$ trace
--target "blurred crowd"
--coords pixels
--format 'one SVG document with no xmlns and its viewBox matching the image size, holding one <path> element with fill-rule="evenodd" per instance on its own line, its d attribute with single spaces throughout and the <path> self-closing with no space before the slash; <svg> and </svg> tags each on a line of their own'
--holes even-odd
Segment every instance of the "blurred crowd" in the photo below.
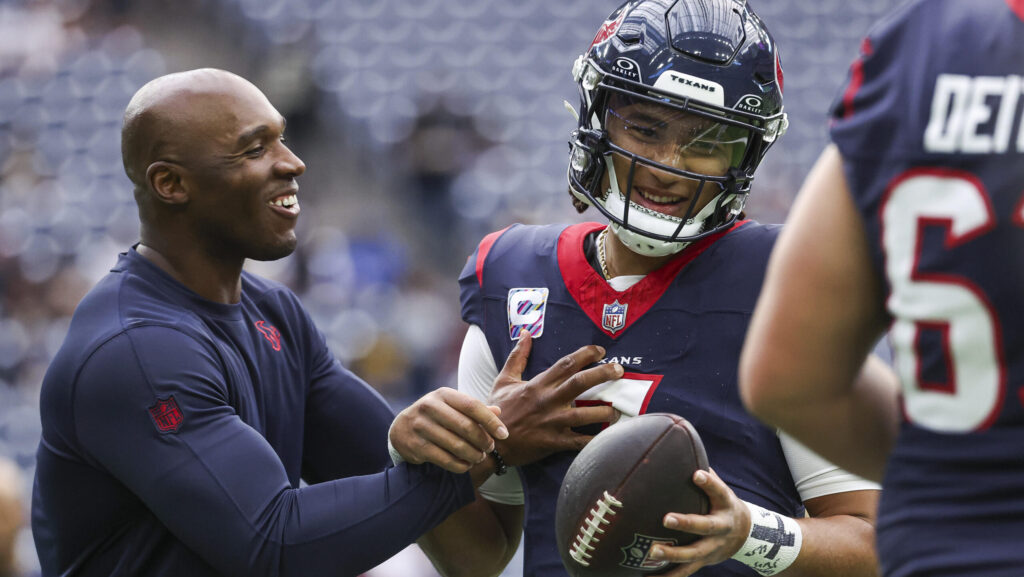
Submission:
<svg viewBox="0 0 1024 577">
<path fill-rule="evenodd" d="M 301 180 L 300 246 L 294 255 L 277 263 L 250 263 L 253 271 L 286 283 L 299 293 L 340 359 L 377 388 L 398 409 L 434 387 L 452 386 L 462 334 L 456 277 L 482 235 L 512 223 L 580 220 L 570 206 L 565 183 L 568 134 L 575 124 L 563 101 L 578 105 L 569 69 L 618 0 L 185 0 L 0 0 L 0 496 L 13 495 L 23 503 L 20 517 L 0 504 L 0 540 L 26 517 L 38 435 L 38 386 L 79 299 L 138 237 L 134 200 L 120 161 L 120 115 L 135 89 L 162 73 L 207 66 L 225 68 L 253 80 L 288 119 L 288 142 L 310 167 Z M 764 222 L 781 222 L 801 180 L 826 140 L 826 111 L 870 22 L 898 0 L 750 0 L 781 44 L 790 130 L 761 167 L 747 213 Z M 38 566 L 27 529 L 15 533 L 11 555 L 0 541 L 0 577 L 7 560 L 16 555 L 16 574 L 35 575 Z M 411 552 L 399 559 L 400 569 L 380 568 L 374 575 L 432 575 L 421 555 Z"/>
</svg>

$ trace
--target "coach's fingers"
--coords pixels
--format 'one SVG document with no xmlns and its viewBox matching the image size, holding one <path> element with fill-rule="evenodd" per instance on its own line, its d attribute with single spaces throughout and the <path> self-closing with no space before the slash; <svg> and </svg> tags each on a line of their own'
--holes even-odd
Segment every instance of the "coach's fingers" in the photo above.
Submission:
<svg viewBox="0 0 1024 577">
<path fill-rule="evenodd" d="M 450 388 L 443 388 L 443 397 L 446 403 L 471 420 L 472 424 L 461 421 L 457 421 L 447 428 L 461 435 L 480 449 L 487 451 L 493 450 L 493 438 L 504 439 L 508 437 L 508 431 L 504 424 L 499 417 L 501 410 L 498 406 L 489 406 L 470 396 Z M 481 427 L 487 438 L 483 440 L 480 436 Z"/>
<path fill-rule="evenodd" d="M 575 399 L 582 394 L 593 387 L 622 377 L 624 373 L 623 367 L 617 363 L 608 363 L 592 367 L 569 376 L 557 390 L 558 397 L 568 402 Z"/>
<path fill-rule="evenodd" d="M 430 421 L 424 423 L 424 427 L 432 427 L 423 433 L 430 436 L 441 448 L 465 459 L 471 460 L 467 447 L 486 454 L 494 449 L 494 437 L 477 421 L 478 417 L 497 421 L 499 427 L 505 427 L 501 423 L 487 407 L 474 399 L 472 403 L 462 404 L 458 407 L 448 404 L 433 406 L 429 412 Z"/>
<path fill-rule="evenodd" d="M 528 331 L 523 331 L 520 335 L 519 339 L 506 360 L 495 382 L 495 389 L 504 384 L 522 381 L 522 375 L 526 368 L 528 359 L 532 348 L 532 334 Z"/>
<path fill-rule="evenodd" d="M 493 412 L 480 402 L 451 388 L 440 388 L 426 395 L 404 410 L 395 421 L 402 426 L 392 426 L 392 435 L 404 435 L 400 441 L 392 439 L 393 444 L 403 457 L 408 457 L 407 452 L 418 450 L 417 438 L 431 440 L 442 449 L 472 463 L 481 459 L 474 457 L 473 452 L 483 455 L 494 448 L 494 438 L 470 415 L 477 415 L 486 420 L 497 419 Z"/>
<path fill-rule="evenodd" d="M 486 454 L 467 443 L 431 419 L 424 418 L 422 414 L 412 414 L 399 425 L 397 420 L 390 432 L 390 439 L 394 448 L 405 461 L 414 464 L 429 462 L 455 472 L 464 472 L 473 464 L 486 458 Z"/>
<path fill-rule="evenodd" d="M 426 445 L 423 450 L 423 457 L 420 463 L 425 462 L 431 463 L 451 472 L 458 473 L 464 473 L 470 470 L 476 464 L 483 460 L 478 458 L 471 463 L 443 450 L 436 445 Z"/>
<path fill-rule="evenodd" d="M 423 447 L 418 451 L 423 455 L 430 447 L 435 447 L 447 454 L 459 460 L 472 464 L 482 461 L 493 448 L 493 442 L 477 424 L 469 422 L 463 416 L 463 420 L 469 423 L 464 429 L 461 422 L 458 426 L 458 430 L 449 429 L 437 422 L 431 423 L 419 428 L 418 433 L 424 442 Z M 471 430 L 473 434 L 466 433 Z M 434 463 L 442 466 L 442 463 Z M 472 437 L 471 441 L 468 437 Z"/>
</svg>

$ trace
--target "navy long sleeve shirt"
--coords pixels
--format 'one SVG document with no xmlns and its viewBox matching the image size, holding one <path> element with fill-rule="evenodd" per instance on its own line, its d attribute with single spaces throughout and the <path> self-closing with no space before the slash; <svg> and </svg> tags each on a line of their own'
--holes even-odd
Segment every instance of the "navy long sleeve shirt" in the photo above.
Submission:
<svg viewBox="0 0 1024 577">
<path fill-rule="evenodd" d="M 468 475 L 455 475 L 431 466 L 387 467 L 386 433 L 394 414 L 375 391 L 338 363 L 294 294 L 280 285 L 243 272 L 241 303 L 228 305 L 203 300 L 131 249 L 78 306 L 64 343 L 45 376 L 41 397 L 42 434 L 33 497 L 32 529 L 45 576 L 356 575 L 387 559 L 474 497 Z"/>
</svg>

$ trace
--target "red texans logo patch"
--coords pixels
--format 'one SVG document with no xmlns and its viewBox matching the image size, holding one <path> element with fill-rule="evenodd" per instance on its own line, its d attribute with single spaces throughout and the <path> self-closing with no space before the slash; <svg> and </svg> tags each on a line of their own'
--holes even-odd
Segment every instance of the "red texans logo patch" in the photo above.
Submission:
<svg viewBox="0 0 1024 577">
<path fill-rule="evenodd" d="M 591 44 L 591 48 L 598 44 L 606 41 L 614 36 L 626 15 L 626 10 L 623 10 L 615 20 L 606 20 L 597 33 Z"/>
<path fill-rule="evenodd" d="M 177 432 L 183 420 L 183 416 L 173 396 L 163 399 L 158 398 L 156 403 L 147 409 L 158 430 L 162 433 L 173 433 Z"/>
<path fill-rule="evenodd" d="M 254 323 L 256 327 L 271 344 L 272 348 L 276 351 L 281 351 L 281 333 L 274 326 L 267 324 L 262 319 Z"/>
<path fill-rule="evenodd" d="M 776 74 L 777 80 L 779 87 L 780 92 L 784 92 L 784 76 L 783 71 L 781 65 L 781 61 L 777 53 L 775 62 L 776 66 Z"/>
</svg>

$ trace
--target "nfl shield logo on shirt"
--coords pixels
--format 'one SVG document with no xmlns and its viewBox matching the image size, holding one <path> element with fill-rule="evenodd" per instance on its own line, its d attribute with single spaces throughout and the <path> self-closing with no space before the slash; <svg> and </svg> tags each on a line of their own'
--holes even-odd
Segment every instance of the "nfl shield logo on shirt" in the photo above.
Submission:
<svg viewBox="0 0 1024 577">
<path fill-rule="evenodd" d="M 620 304 L 617 300 L 611 304 L 605 304 L 603 309 L 602 318 L 602 327 L 614 334 L 625 326 L 626 313 L 628 304 Z"/>
<path fill-rule="evenodd" d="M 509 291 L 507 300 L 510 335 L 511 340 L 517 340 L 524 330 L 529 332 L 534 339 L 540 337 L 543 333 L 546 304 L 549 292 L 547 288 L 514 288 Z"/>
<path fill-rule="evenodd" d="M 156 403 L 148 409 L 150 415 L 159 432 L 164 433 L 173 433 L 177 431 L 183 421 L 183 417 L 181 411 L 172 395 L 165 399 L 158 398 Z"/>
</svg>

